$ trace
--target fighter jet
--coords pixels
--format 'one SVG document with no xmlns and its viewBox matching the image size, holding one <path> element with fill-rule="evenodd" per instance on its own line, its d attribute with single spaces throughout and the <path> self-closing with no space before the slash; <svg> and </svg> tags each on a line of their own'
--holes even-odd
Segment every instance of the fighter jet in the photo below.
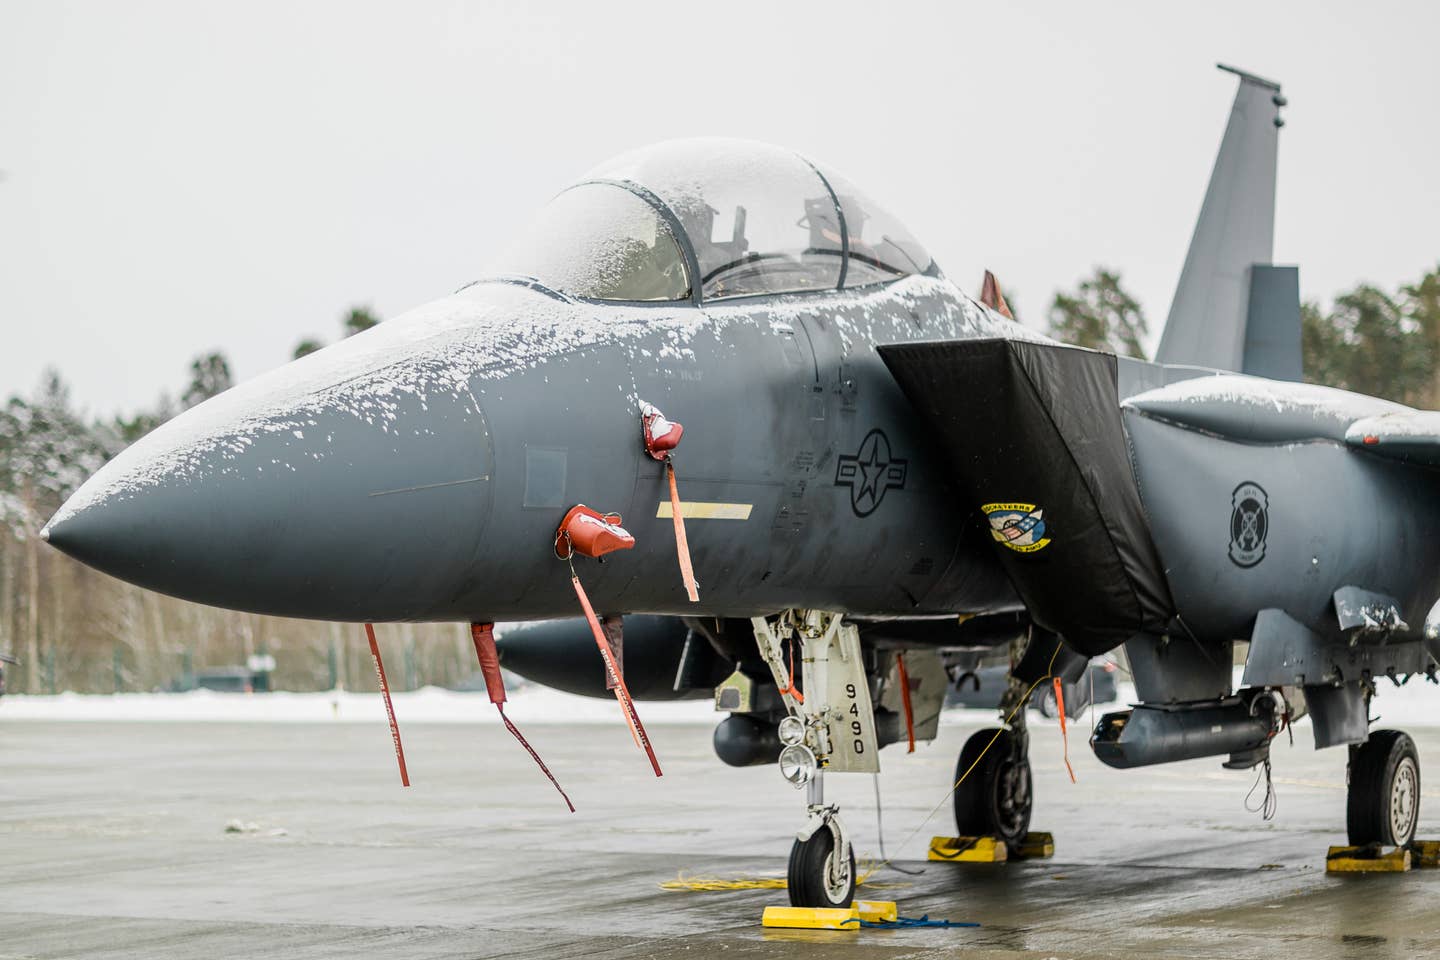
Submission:
<svg viewBox="0 0 1440 960">
<path fill-rule="evenodd" d="M 833 169 L 763 143 L 707 139 L 663 143 L 609 161 L 557 196 L 491 274 L 451 295 L 221 394 L 153 432 L 94 475 L 45 527 L 50 544 L 112 575 L 188 600 L 259 613 L 353 622 L 468 621 L 490 682 L 493 622 L 586 616 L 579 629 L 505 639 L 507 666 L 526 650 L 562 649 L 550 682 L 615 687 L 638 742 L 648 746 L 629 695 L 704 693 L 731 715 L 716 732 L 717 752 L 730 763 L 774 762 L 807 796 L 807 819 L 790 852 L 789 895 L 798 906 L 848 904 L 856 884 L 853 851 L 837 808 L 824 802 L 825 773 L 878 771 L 881 745 L 934 738 L 947 684 L 981 650 L 1008 649 L 1013 664 L 1002 729 L 980 732 L 961 750 L 954 793 L 959 832 L 1016 841 L 1027 832 L 1033 803 L 1022 702 L 1043 678 L 1079 675 L 1091 653 L 1127 645 L 1143 704 L 1096 741 L 1124 764 L 1224 752 L 1260 763 L 1269 734 L 1299 711 L 1299 694 L 1337 681 L 1311 658 L 1298 681 L 1286 646 L 1236 694 L 1223 647 L 1261 619 L 1323 633 L 1312 599 L 1344 586 L 1370 622 L 1362 649 L 1383 658 L 1404 639 L 1422 565 L 1410 555 L 1403 584 L 1378 559 L 1336 558 L 1319 533 L 1280 532 L 1304 498 L 1276 507 L 1284 483 L 1236 452 L 1172 481 L 1166 473 L 1233 420 L 1246 443 L 1295 440 L 1261 425 L 1252 381 L 1196 367 L 1149 365 L 1056 345 L 1012 320 L 990 277 L 978 302 L 963 294 L 897 220 Z M 1294 269 L 1269 265 L 1280 87 L 1244 73 L 1161 348 L 1161 357 L 1247 373 L 1298 376 L 1298 289 Z M 1212 483 L 1226 487 L 1228 545 L 1207 525 Z M 1365 740 L 1364 715 L 1347 714 L 1324 735 L 1335 743 Z M 1234 591 L 1222 600 L 1205 593 L 1216 562 L 1233 564 Z M 1334 496 L 1368 496 L 1362 482 L 1336 472 Z M 1137 436 L 1182 436 L 1146 460 Z M 1385 550 L 1388 526 L 1368 517 L 1371 546 Z M 1281 471 L 1293 448 L 1283 445 L 1263 467 Z M 1291 426 L 1325 419 L 1309 412 L 1279 418 Z M 1288 565 L 1308 549 L 1315 561 L 1298 575 Z M 639 631 L 637 613 L 672 618 Z M 1360 775 L 1360 792 L 1374 801 L 1377 780 Z M 1401 597 L 1391 610 L 1373 599 L 1385 589 Z M 1345 673 L 1337 690 L 1358 690 L 1359 673 Z M 1220 560 L 1202 551 L 1218 537 Z"/>
</svg>

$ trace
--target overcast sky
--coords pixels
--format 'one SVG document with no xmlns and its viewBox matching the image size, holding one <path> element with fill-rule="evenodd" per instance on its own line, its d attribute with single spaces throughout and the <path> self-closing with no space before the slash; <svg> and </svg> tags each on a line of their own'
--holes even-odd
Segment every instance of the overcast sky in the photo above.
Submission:
<svg viewBox="0 0 1440 960">
<path fill-rule="evenodd" d="M 974 293 L 983 268 L 993 268 L 1029 323 L 1041 324 L 1051 295 L 1101 263 L 1118 268 L 1157 328 L 1163 321 L 1236 85 L 1217 60 L 1281 81 L 1290 101 L 1280 147 L 1276 262 L 1300 264 L 1303 296 L 1324 299 L 1364 279 L 1391 288 L 1440 263 L 1440 59 L 1440 4 L 1080 3 L 568 3 L 564 4 L 232 2 L 74 3 L 0 1 L 0 396 L 33 388 L 45 366 L 56 365 L 92 414 L 135 410 L 182 386 L 190 357 L 219 348 L 243 379 L 285 362 L 301 337 L 333 338 L 348 306 L 367 303 L 388 318 L 472 280 L 549 196 L 605 157 L 656 139 L 717 133 L 778 142 L 832 165 L 901 217 L 959 285 Z"/>
</svg>

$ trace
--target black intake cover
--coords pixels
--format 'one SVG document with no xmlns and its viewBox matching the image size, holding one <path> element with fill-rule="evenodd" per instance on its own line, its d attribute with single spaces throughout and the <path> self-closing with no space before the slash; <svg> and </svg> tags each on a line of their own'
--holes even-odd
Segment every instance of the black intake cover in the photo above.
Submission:
<svg viewBox="0 0 1440 960">
<path fill-rule="evenodd" d="M 1056 344 L 996 339 L 879 346 L 880 354 L 957 472 L 957 486 L 969 500 L 961 508 L 985 511 L 1001 561 L 1037 624 L 1061 634 L 1069 645 L 1090 656 L 1108 651 L 1141 631 L 1162 633 L 1172 616 L 1173 603 L 1138 494 L 1118 404 L 1115 356 Z"/>
</svg>

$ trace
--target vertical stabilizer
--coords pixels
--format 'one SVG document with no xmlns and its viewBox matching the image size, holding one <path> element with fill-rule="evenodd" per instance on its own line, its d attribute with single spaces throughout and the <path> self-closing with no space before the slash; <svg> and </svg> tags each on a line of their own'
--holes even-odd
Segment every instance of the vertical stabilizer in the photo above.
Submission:
<svg viewBox="0 0 1440 960">
<path fill-rule="evenodd" d="M 1155 359 L 1162 362 L 1194 364 L 1236 371 L 1246 369 L 1247 327 L 1256 322 L 1251 303 L 1252 266 L 1270 266 L 1272 259 L 1278 135 L 1283 122 L 1278 111 L 1285 103 L 1279 84 L 1223 65 L 1219 68 L 1238 75 L 1240 83 Z M 1267 329 L 1262 339 L 1274 343 L 1277 324 L 1287 324 L 1291 312 L 1298 319 L 1298 304 L 1282 318 L 1261 318 Z M 1294 368 L 1298 371 L 1299 322 L 1294 328 Z M 1273 357 L 1262 366 L 1273 368 Z M 1281 339 L 1289 343 L 1288 329 Z"/>
<path fill-rule="evenodd" d="M 1298 268 L 1291 266 L 1271 266 L 1255 264 L 1249 268 L 1248 301 L 1242 364 L 1238 372 L 1279 380 L 1300 381 L 1302 376 L 1301 322 L 1299 300 Z"/>
</svg>

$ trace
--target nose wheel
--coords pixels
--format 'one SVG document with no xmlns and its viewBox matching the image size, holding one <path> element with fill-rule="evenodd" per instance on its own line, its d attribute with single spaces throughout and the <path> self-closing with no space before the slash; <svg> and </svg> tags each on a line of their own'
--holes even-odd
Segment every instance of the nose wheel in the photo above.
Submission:
<svg viewBox="0 0 1440 960">
<path fill-rule="evenodd" d="M 799 907 L 846 908 L 852 903 L 856 885 L 856 870 L 853 850 L 833 816 L 807 839 L 797 839 L 791 848 L 787 876 L 787 886 L 791 905 Z"/>
<path fill-rule="evenodd" d="M 1420 770 L 1417 750 L 1412 739 L 1402 731 L 1378 730 L 1370 733 L 1366 742 L 1351 749 L 1348 774 L 1347 827 L 1349 842 L 1352 846 L 1379 843 L 1385 846 L 1404 846 L 1414 839 L 1417 825 L 1420 796 Z"/>
</svg>

